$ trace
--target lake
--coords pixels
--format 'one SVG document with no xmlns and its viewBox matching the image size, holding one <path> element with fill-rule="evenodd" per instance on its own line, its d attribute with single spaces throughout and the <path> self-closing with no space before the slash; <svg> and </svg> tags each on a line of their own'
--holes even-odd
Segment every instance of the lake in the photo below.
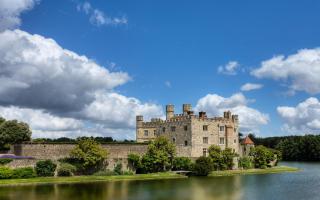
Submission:
<svg viewBox="0 0 320 200">
<path fill-rule="evenodd" d="M 320 200 L 320 163 L 286 162 L 280 164 L 301 168 L 303 171 L 292 173 L 257 175 L 253 175 L 226 177 L 192 177 L 187 179 L 165 180 L 131 181 L 105 182 L 70 184 L 31 185 L 27 186 L 10 186 L 0 187 L 0 200 L 69 200 L 73 199 L 80 200 L 146 200 L 150 199 L 159 200 L 174 200 L 178 199 L 189 200 L 218 200 L 222 199 L 239 200 L 258 200 L 287 199 L 294 200 L 309 199 Z"/>
</svg>

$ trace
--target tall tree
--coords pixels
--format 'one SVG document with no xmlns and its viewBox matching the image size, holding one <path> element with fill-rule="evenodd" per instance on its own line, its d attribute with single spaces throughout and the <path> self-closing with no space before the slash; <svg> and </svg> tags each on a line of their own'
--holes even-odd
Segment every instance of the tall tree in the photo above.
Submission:
<svg viewBox="0 0 320 200">
<path fill-rule="evenodd" d="M 4 118 L 0 119 L 0 146 L 2 146 L 8 144 L 15 144 L 20 143 L 24 141 L 30 141 L 32 132 L 30 129 L 29 125 L 23 122 L 18 122 L 17 120 L 13 120 L 5 121 L 2 119 Z M 1 122 L 2 120 L 2 124 Z"/>
</svg>

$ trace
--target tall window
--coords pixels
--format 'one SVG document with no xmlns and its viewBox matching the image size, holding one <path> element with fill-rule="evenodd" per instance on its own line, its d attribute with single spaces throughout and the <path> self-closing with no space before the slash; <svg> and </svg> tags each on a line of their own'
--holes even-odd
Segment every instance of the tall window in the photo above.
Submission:
<svg viewBox="0 0 320 200">
<path fill-rule="evenodd" d="M 224 137 L 220 137 L 219 142 L 219 144 L 223 145 L 224 143 L 225 145 L 225 138 Z"/>
<path fill-rule="evenodd" d="M 148 130 L 144 130 L 144 136 L 148 136 Z"/>
<path fill-rule="evenodd" d="M 206 157 L 207 155 L 207 149 L 205 148 L 203 148 L 203 156 Z"/>
<path fill-rule="evenodd" d="M 203 125 L 203 131 L 208 131 L 208 125 Z"/>
<path fill-rule="evenodd" d="M 185 146 L 188 146 L 188 141 L 186 139 L 184 143 L 185 143 Z"/>
<path fill-rule="evenodd" d="M 225 131 L 225 127 L 224 126 L 220 126 L 220 130 L 219 128 L 220 132 L 224 132 Z"/>
<path fill-rule="evenodd" d="M 154 136 L 156 136 L 157 131 L 155 129 L 154 132 Z"/>
<path fill-rule="evenodd" d="M 188 126 L 184 126 L 184 131 L 187 131 L 188 130 Z"/>
<path fill-rule="evenodd" d="M 176 128 L 175 126 L 172 126 L 171 129 L 172 132 L 175 132 Z"/>
<path fill-rule="evenodd" d="M 203 144 L 208 144 L 208 137 L 203 137 Z"/>
<path fill-rule="evenodd" d="M 162 130 L 163 134 L 165 131 L 165 127 L 163 127 Z"/>
<path fill-rule="evenodd" d="M 173 144 L 174 143 L 176 143 L 176 138 L 174 136 L 172 139 Z"/>
</svg>

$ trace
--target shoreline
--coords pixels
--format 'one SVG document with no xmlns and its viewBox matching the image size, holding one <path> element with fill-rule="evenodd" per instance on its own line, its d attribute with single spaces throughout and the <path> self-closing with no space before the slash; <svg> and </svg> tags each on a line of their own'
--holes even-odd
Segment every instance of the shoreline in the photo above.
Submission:
<svg viewBox="0 0 320 200">
<path fill-rule="evenodd" d="M 211 172 L 208 176 L 209 177 L 219 177 L 228 176 L 245 175 L 250 175 L 267 174 L 286 173 L 299 172 L 301 169 L 293 167 L 285 166 L 278 166 L 276 167 L 269 168 L 263 169 L 252 169 L 234 170 L 216 171 Z"/>
<path fill-rule="evenodd" d="M 124 181 L 147 180 L 155 180 L 172 179 L 176 179 L 189 178 L 186 176 L 173 173 L 163 172 L 165 173 L 138 174 L 134 175 L 128 175 L 106 176 L 96 176 L 92 175 L 86 176 L 82 176 L 60 177 L 40 177 L 24 179 L 0 179 L 0 187 L 11 186 L 29 185 L 52 184 L 58 184 L 79 183 L 102 182 L 120 181 Z"/>
</svg>

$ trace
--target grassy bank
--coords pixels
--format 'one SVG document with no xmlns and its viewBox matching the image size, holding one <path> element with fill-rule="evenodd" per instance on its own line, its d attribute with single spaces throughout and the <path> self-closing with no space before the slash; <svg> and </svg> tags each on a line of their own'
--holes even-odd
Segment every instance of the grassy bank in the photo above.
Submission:
<svg viewBox="0 0 320 200">
<path fill-rule="evenodd" d="M 210 177 L 227 176 L 241 175 L 260 174 L 278 173 L 291 172 L 296 172 L 300 170 L 297 168 L 285 166 L 277 166 L 277 167 L 262 169 L 254 169 L 238 170 L 234 170 L 218 171 L 214 171 L 209 174 Z"/>
<path fill-rule="evenodd" d="M 13 185 L 17 185 L 38 184 L 62 183 L 81 183 L 88 182 L 109 181 L 131 180 L 147 180 L 166 179 L 187 178 L 186 176 L 176 174 L 167 172 L 164 173 L 140 174 L 138 175 L 129 175 L 107 176 L 83 176 L 61 177 L 41 177 L 25 179 L 10 179 L 0 180 L 0 186 Z"/>
</svg>

